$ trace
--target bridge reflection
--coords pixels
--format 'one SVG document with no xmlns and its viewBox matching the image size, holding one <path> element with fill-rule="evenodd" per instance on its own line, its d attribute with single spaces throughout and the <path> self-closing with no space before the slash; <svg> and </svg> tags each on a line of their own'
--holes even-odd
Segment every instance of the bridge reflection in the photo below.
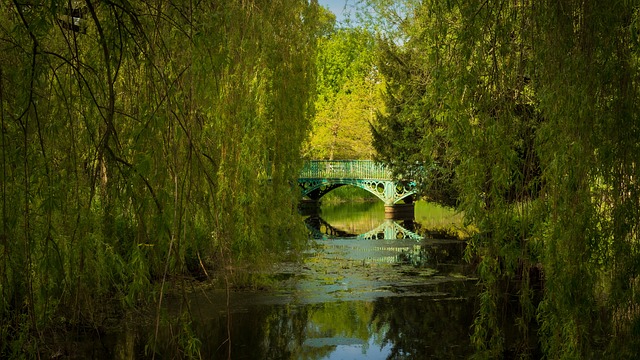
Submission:
<svg viewBox="0 0 640 360">
<path fill-rule="evenodd" d="M 396 221 L 387 219 L 375 228 L 365 233 L 357 234 L 333 226 L 318 215 L 306 217 L 305 222 L 311 236 L 323 249 L 322 255 L 327 257 L 336 256 L 340 259 L 370 264 L 375 263 L 405 264 L 417 267 L 427 267 L 436 269 L 438 271 L 467 273 L 459 267 L 460 260 L 463 256 L 466 245 L 464 241 L 427 238 L 418 235 L 415 229 L 421 226 L 412 220 Z"/>
<path fill-rule="evenodd" d="M 424 238 L 415 232 L 416 224 L 413 219 L 399 220 L 387 219 L 377 227 L 365 233 L 355 234 L 346 231 L 333 226 L 317 215 L 313 215 L 305 218 L 305 224 L 310 232 L 312 238 L 317 239 L 342 238 L 377 239 L 385 239 L 389 240 L 396 239 L 405 239 L 420 240 Z"/>
</svg>

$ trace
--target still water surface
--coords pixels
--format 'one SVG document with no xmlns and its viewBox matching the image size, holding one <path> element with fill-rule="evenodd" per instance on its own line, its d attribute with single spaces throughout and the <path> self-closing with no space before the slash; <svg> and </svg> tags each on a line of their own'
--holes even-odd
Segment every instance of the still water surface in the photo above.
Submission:
<svg viewBox="0 0 640 360">
<path fill-rule="evenodd" d="M 187 328 L 177 325 L 160 327 L 157 358 L 185 357 L 189 350 L 199 348 L 202 358 L 225 359 L 465 359 L 471 354 L 469 333 L 476 308 L 477 281 L 462 258 L 465 245 L 458 240 L 416 238 L 436 223 L 454 223 L 453 213 L 418 205 L 415 221 L 386 221 L 381 203 L 324 207 L 321 215 L 305 219 L 314 245 L 307 253 L 303 264 L 279 264 L 272 290 L 240 291 L 227 294 L 223 291 L 198 291 L 188 296 L 193 319 Z M 137 326 L 101 339 L 99 347 L 92 345 L 93 356 L 100 353 L 102 358 L 124 359 L 143 358 L 151 355 L 144 350 L 153 331 L 151 326 Z M 179 309 L 185 302 L 178 298 L 167 298 L 167 309 Z M 176 354 L 176 344 L 186 350 Z"/>
</svg>

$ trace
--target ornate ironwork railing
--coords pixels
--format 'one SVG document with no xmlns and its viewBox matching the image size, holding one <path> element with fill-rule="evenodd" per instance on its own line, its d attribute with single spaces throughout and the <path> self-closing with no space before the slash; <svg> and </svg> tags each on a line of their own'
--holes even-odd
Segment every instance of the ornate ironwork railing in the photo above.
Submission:
<svg viewBox="0 0 640 360">
<path fill-rule="evenodd" d="M 387 167 L 382 164 L 369 160 L 311 160 L 305 162 L 299 178 L 314 179 L 365 179 L 388 180 L 392 180 L 392 173 Z"/>
</svg>

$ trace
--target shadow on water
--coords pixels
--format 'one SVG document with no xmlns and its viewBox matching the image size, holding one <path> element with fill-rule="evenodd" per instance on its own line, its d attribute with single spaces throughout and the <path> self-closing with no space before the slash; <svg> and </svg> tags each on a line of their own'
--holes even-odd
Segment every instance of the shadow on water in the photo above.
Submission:
<svg viewBox="0 0 640 360">
<path fill-rule="evenodd" d="M 323 210 L 323 217 L 307 218 L 307 226 L 316 230 L 311 232 L 313 245 L 302 263 L 282 263 L 276 267 L 269 290 L 231 292 L 228 299 L 224 290 L 195 291 L 188 295 L 191 312 L 186 338 L 178 325 L 161 327 L 156 349 L 160 358 L 183 357 L 186 353 L 176 350 L 176 343 L 184 349 L 193 339 L 198 339 L 200 355 L 204 358 L 266 359 L 463 359 L 472 354 L 469 334 L 476 308 L 477 282 L 469 266 L 462 260 L 465 244 L 458 240 L 442 240 L 419 237 L 414 231 L 423 225 L 412 220 L 408 222 L 385 221 L 383 211 L 375 206 L 358 210 L 339 208 L 334 211 Z M 145 349 L 153 331 L 153 325 L 141 326 L 102 338 L 92 353 L 94 358 L 129 359 L 145 357 Z M 184 297 L 166 297 L 165 306 L 167 314 L 179 314 L 184 303 Z"/>
</svg>

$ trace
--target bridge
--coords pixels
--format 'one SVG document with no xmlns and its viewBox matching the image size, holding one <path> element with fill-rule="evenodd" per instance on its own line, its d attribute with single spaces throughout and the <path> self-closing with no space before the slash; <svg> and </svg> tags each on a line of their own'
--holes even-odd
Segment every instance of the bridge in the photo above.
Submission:
<svg viewBox="0 0 640 360">
<path fill-rule="evenodd" d="M 412 181 L 402 181 L 394 180 L 391 171 L 382 164 L 369 160 L 311 160 L 305 162 L 299 178 L 298 183 L 302 190 L 303 196 L 313 201 L 317 201 L 331 191 L 339 187 L 347 185 L 355 186 L 370 192 L 384 202 L 385 207 L 395 207 L 401 200 L 410 205 L 413 201 L 413 196 L 416 192 L 416 183 Z"/>
</svg>

